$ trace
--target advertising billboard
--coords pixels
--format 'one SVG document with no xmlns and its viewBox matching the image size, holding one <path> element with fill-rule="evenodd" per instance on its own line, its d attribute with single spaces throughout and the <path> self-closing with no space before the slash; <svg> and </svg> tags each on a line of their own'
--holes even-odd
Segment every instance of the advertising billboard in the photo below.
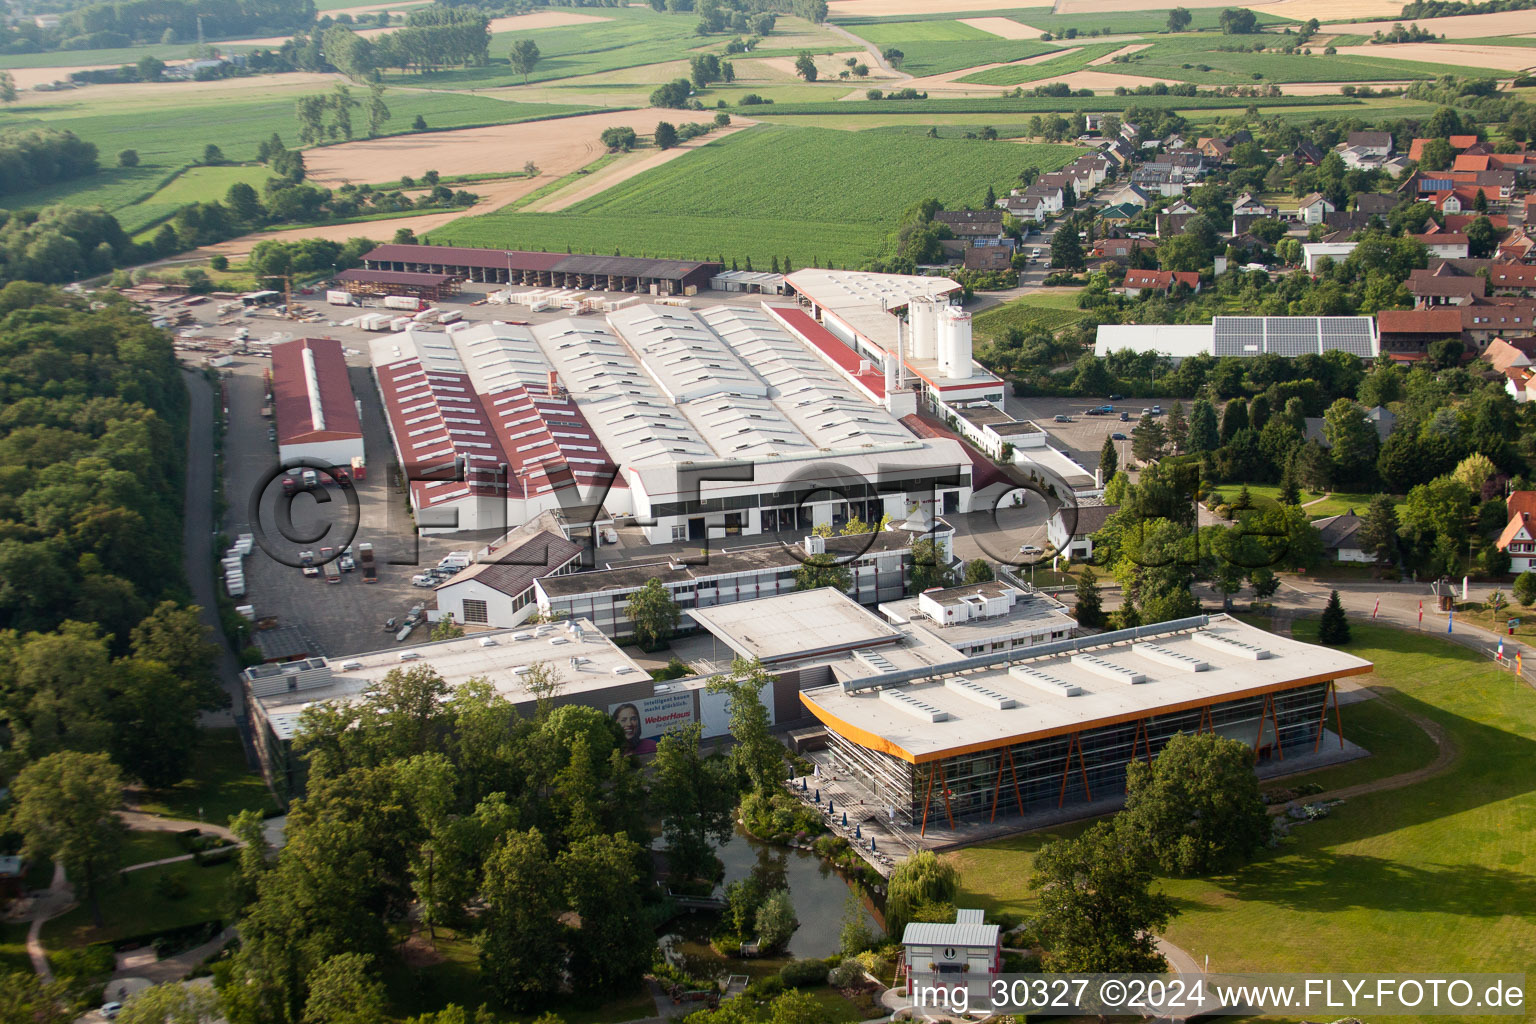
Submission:
<svg viewBox="0 0 1536 1024">
<path fill-rule="evenodd" d="M 609 712 L 619 726 L 624 738 L 624 748 L 627 753 L 649 753 L 655 751 L 657 740 L 668 732 L 691 725 L 695 721 L 693 691 L 683 690 L 608 706 Z"/>
</svg>

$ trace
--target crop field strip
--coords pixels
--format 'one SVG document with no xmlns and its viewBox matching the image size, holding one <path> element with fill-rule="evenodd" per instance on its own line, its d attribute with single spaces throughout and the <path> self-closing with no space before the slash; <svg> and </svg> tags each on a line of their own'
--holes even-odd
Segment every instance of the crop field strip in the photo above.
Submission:
<svg viewBox="0 0 1536 1024">
<path fill-rule="evenodd" d="M 1051 171 L 1068 163 L 1080 151 L 1074 147 L 923 139 L 876 133 L 851 134 L 818 128 L 758 126 L 706 146 L 620 184 L 559 214 L 525 214 L 507 211 L 461 219 L 431 234 L 435 242 L 584 251 L 651 256 L 753 258 L 755 264 L 786 255 L 801 266 L 816 260 L 855 267 L 876 253 L 904 210 L 918 197 L 933 196 L 953 207 L 977 200 L 988 185 L 1005 192 L 1027 164 Z"/>
<path fill-rule="evenodd" d="M 1245 109 L 1250 106 L 1329 107 L 1359 104 L 1361 100 L 1339 96 L 1236 97 L 1151 95 L 1119 96 L 1106 93 L 1090 97 L 1036 97 L 1004 98 L 982 97 L 933 98 L 926 100 L 879 100 L 875 101 L 775 104 L 770 107 L 743 107 L 735 110 L 743 116 L 788 117 L 818 115 L 879 115 L 1013 114 L 1101 112 L 1120 112 L 1130 106 L 1183 112 L 1206 109 Z M 1107 64 L 1094 70 L 1109 70 Z"/>
<path fill-rule="evenodd" d="M 297 127 L 291 99 L 234 103 L 218 100 L 185 105 L 132 104 L 110 113 L 94 113 L 87 96 L 74 103 L 16 108 L 0 114 L 0 127 L 42 124 L 70 130 L 98 147 L 101 169 L 95 175 L 7 197 L 12 208 L 34 207 L 65 201 L 78 205 L 98 205 L 114 212 L 152 198 L 176 171 L 200 159 L 207 143 L 218 144 L 229 161 L 254 160 L 257 145 L 275 132 L 291 145 L 297 142 Z M 418 113 L 435 129 L 518 122 L 576 113 L 589 108 L 572 105 L 524 104 L 446 93 L 389 91 L 385 96 L 392 115 L 380 135 L 408 134 Z M 139 151 L 141 163 L 135 168 L 116 167 L 116 153 L 129 148 Z M 167 84 L 167 96 L 174 96 L 175 84 Z"/>
<path fill-rule="evenodd" d="M 1436 77 L 1447 72 L 1477 77 L 1487 70 L 1392 59 L 1337 55 L 1265 53 L 1217 49 L 1219 45 L 1237 45 L 1246 39 L 1273 44 L 1269 38 L 1224 36 L 1207 39 L 1187 35 L 1154 40 L 1150 48 L 1131 55 L 1127 62 L 1106 64 L 1094 69 L 1115 74 L 1167 78 L 1197 84 L 1241 84 L 1254 82 L 1253 73 L 1260 73 L 1265 83 L 1344 82 Z"/>
<path fill-rule="evenodd" d="M 854 33 L 883 49 L 893 46 L 903 51 L 902 72 L 918 77 L 941 74 L 990 63 L 1014 61 L 1064 48 L 1063 42 L 1043 43 L 1037 40 L 1008 40 L 957 21 L 873 23 L 859 27 Z"/>
<path fill-rule="evenodd" d="M 1114 42 L 1110 43 L 1086 44 L 1072 52 L 1061 57 L 1036 64 L 1021 64 L 990 69 L 962 77 L 956 81 L 964 83 L 1010 86 L 1039 81 L 1085 69 L 1095 60 L 1120 50 L 1125 44 Z"/>
</svg>

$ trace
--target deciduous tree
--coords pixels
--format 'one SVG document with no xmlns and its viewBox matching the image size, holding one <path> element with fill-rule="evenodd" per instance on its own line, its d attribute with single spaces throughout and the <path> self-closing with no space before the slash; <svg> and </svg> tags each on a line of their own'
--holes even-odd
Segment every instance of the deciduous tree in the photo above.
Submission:
<svg viewBox="0 0 1536 1024">
<path fill-rule="evenodd" d="M 11 826 L 23 836 L 23 855 L 29 858 L 47 858 L 63 865 L 77 891 L 83 892 L 97 927 L 103 923 L 98 897 L 102 881 L 116 868 L 126 829 L 114 812 L 122 801 L 122 777 L 106 754 L 65 751 L 51 754 L 24 768 L 12 782 L 11 793 L 16 805 L 11 814 Z"/>
<path fill-rule="evenodd" d="M 1132 827 L 1140 831 L 1160 869 L 1170 874 L 1195 875 L 1230 869 L 1242 863 L 1266 842 L 1272 830 L 1253 769 L 1254 753 L 1249 745 L 1211 733 L 1193 734 L 1181 733 L 1173 737 L 1150 765 L 1134 759 L 1127 768 L 1127 795 L 1124 815 Z"/>
</svg>

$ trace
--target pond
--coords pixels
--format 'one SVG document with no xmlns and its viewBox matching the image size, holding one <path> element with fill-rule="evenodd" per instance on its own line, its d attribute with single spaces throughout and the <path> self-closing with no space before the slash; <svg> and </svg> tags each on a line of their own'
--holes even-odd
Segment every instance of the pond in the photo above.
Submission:
<svg viewBox="0 0 1536 1024">
<path fill-rule="evenodd" d="M 852 887 L 843 876 L 812 853 L 764 843 L 739 831 L 716 852 L 724 865 L 724 879 L 715 895 L 721 895 L 725 885 L 755 873 L 769 889 L 788 888 L 798 924 L 785 953 L 773 960 L 728 960 L 713 952 L 707 941 L 718 926 L 719 915 L 707 912 L 686 912 L 673 920 L 659 942 L 667 958 L 697 977 L 716 977 L 729 973 L 760 974 L 774 971 L 788 958 L 825 958 L 839 950 L 841 930 Z M 878 936 L 881 925 L 866 901 L 859 908 L 869 929 Z"/>
</svg>

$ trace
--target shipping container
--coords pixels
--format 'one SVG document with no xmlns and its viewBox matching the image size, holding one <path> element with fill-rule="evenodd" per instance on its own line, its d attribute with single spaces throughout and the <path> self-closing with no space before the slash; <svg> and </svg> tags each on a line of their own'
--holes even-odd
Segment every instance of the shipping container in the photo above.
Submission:
<svg viewBox="0 0 1536 1024">
<path fill-rule="evenodd" d="M 341 306 L 350 306 L 356 304 L 355 300 L 351 294 L 345 291 L 337 290 L 328 290 L 326 293 L 326 299 L 329 304 Z"/>
<path fill-rule="evenodd" d="M 424 308 L 425 304 L 421 299 L 411 296 L 392 296 L 384 297 L 384 306 L 389 309 L 415 312 Z"/>
</svg>

